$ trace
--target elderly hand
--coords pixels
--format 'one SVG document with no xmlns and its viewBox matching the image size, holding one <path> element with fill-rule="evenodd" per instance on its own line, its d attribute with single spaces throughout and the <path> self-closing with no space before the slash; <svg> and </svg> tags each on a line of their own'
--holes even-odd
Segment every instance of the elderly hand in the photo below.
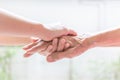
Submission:
<svg viewBox="0 0 120 80">
<path fill-rule="evenodd" d="M 34 38 L 33 43 L 31 43 L 25 46 L 23 49 L 26 50 L 26 54 L 25 52 L 24 57 L 28 57 L 36 53 L 36 52 L 40 52 L 38 53 L 45 56 L 47 56 L 54 52 L 58 51 L 62 51 L 70 47 L 72 43 L 71 42 L 71 41 L 66 40 L 63 38 L 58 38 L 60 39 L 56 38 L 51 41 L 41 41 L 36 39 L 36 41 Z"/>
<path fill-rule="evenodd" d="M 58 40 L 57 38 L 55 39 L 51 42 L 50 41 L 48 42 L 44 42 L 40 43 L 39 41 L 37 42 L 35 42 L 29 45 L 24 48 L 26 50 L 26 54 L 23 56 L 28 57 L 30 56 L 36 52 L 38 52 L 43 55 L 47 56 L 47 61 L 50 62 L 54 62 L 61 59 L 66 58 L 72 58 L 77 56 L 88 50 L 90 48 L 92 48 L 92 43 L 89 39 L 88 41 L 88 38 L 81 38 L 70 36 L 62 36 L 64 37 L 60 37 Z"/>
<path fill-rule="evenodd" d="M 72 43 L 74 45 L 70 48 L 62 52 L 55 52 L 51 54 L 47 57 L 47 61 L 50 62 L 54 62 L 64 58 L 72 58 L 82 54 L 83 53 L 89 49 L 93 47 L 93 42 L 90 41 L 86 38 L 82 39 L 81 37 L 81 39 L 77 37 L 67 37 L 64 39 L 70 40 Z"/>
</svg>

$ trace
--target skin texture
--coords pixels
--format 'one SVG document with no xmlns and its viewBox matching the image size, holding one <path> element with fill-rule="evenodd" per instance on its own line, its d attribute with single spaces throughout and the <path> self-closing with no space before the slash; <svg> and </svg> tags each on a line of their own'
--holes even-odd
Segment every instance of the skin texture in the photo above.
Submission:
<svg viewBox="0 0 120 80">
<path fill-rule="evenodd" d="M 37 41 L 30 44 L 24 47 L 23 49 L 27 51 L 26 52 L 24 56 L 27 57 L 31 56 L 32 55 L 37 52 L 38 52 L 43 55 L 47 56 L 54 52 L 61 52 L 69 48 L 72 48 L 76 46 L 80 45 L 80 39 L 76 37 L 70 36 L 64 36 L 60 38 L 56 38 L 51 42 L 52 41 L 48 42 L 41 42 Z"/>
<path fill-rule="evenodd" d="M 44 54 L 44 52 L 48 52 L 49 53 L 49 55 L 47 55 L 47 60 L 48 62 L 54 62 L 63 59 L 63 58 L 72 58 L 80 55 L 89 49 L 94 48 L 94 47 L 119 47 L 120 46 L 120 28 L 112 29 L 111 30 L 107 30 L 107 31 L 101 32 L 84 38 L 80 38 L 80 37 L 72 37 L 70 36 L 68 37 L 69 36 L 62 37 L 58 39 L 61 40 L 61 39 L 65 39 L 66 42 L 70 44 L 70 46 L 68 48 L 65 49 L 65 47 L 64 48 L 61 46 L 60 43 L 63 43 L 61 41 L 59 41 L 60 43 L 57 43 L 57 44 L 55 43 L 55 41 L 52 42 L 48 42 L 49 45 L 47 45 L 49 47 L 49 45 L 51 46 L 51 44 L 50 43 L 54 43 L 54 46 L 52 46 L 52 48 L 46 48 L 45 50 L 39 52 L 41 52 L 41 55 L 43 53 Z M 40 47 L 40 45 L 39 46 L 34 45 L 34 49 L 33 46 L 29 47 L 26 49 L 27 52 L 26 52 L 26 55 L 27 53 L 31 53 L 34 50 L 34 52 L 32 53 L 33 54 L 34 52 L 37 52 L 37 50 L 39 51 L 39 49 L 42 49 L 43 47 L 42 46 Z M 56 50 L 53 51 L 53 52 L 51 52 L 51 49 L 53 49 L 54 48 L 54 46 L 56 47 L 55 44 L 57 45 L 57 48 L 55 48 Z M 37 47 L 37 50 L 35 50 L 35 47 Z M 42 43 L 45 44 L 45 42 Z M 58 47 L 61 47 L 61 48 L 58 48 Z M 59 50 L 62 50 L 62 51 L 59 51 Z M 63 41 L 64 42 L 64 41 Z M 47 43 L 46 43 L 47 44 Z M 63 49 L 63 50 L 62 49 Z"/>
<path fill-rule="evenodd" d="M 64 58 L 72 58 L 76 57 L 80 55 L 89 49 L 90 49 L 91 46 L 90 45 L 86 40 L 81 40 L 80 43 L 79 40 L 75 41 L 72 43 L 75 45 L 66 50 L 62 52 L 54 52 L 48 56 L 47 57 L 47 61 L 50 62 L 54 62 L 60 60 Z M 77 44 L 75 44 L 76 42 Z M 77 43 L 77 42 L 78 42 L 79 43 Z M 89 46 L 88 47 L 88 45 L 89 45 Z"/>
<path fill-rule="evenodd" d="M 26 54 L 25 52 L 24 57 L 28 57 L 36 53 L 37 52 L 38 52 L 42 55 L 47 56 L 51 54 L 53 52 L 55 52 L 59 50 L 60 51 L 64 51 L 62 50 L 67 49 L 71 46 L 71 42 L 69 40 L 69 42 L 64 39 L 66 38 L 61 38 L 63 37 L 59 38 L 60 39 L 56 38 L 52 40 L 54 41 L 42 41 L 38 40 L 29 44 L 23 47 L 25 48 L 22 49 L 26 50 Z"/>
<path fill-rule="evenodd" d="M 82 45 L 76 46 L 73 48 L 69 48 L 69 49 L 62 52 L 55 52 L 48 56 L 47 59 L 48 62 L 54 62 L 61 59 L 68 57 L 68 58 L 72 58 L 77 56 L 83 53 L 89 49 L 96 47 L 119 47 L 120 45 L 120 28 L 115 28 L 117 29 L 113 29 L 98 33 L 85 38 L 86 39 L 80 40 L 82 41 L 81 44 Z"/>
<path fill-rule="evenodd" d="M 38 23 L 28 20 L 22 18 L 15 15 L 16 14 L 11 14 L 10 12 L 0 9 L 0 36 L 10 36 L 25 37 L 36 37 L 41 39 L 45 41 L 50 41 L 55 38 L 58 37 L 60 37 L 64 35 L 77 35 L 75 34 L 77 33 L 72 30 L 66 29 L 68 28 L 55 29 L 51 29 L 45 28 L 47 27 L 42 24 Z M 65 26 L 60 26 L 59 24 L 59 27 L 63 27 Z M 55 26 L 53 25 L 52 25 L 53 27 Z"/>
<path fill-rule="evenodd" d="M 10 36 L 0 36 L 0 45 L 3 46 L 23 46 L 28 44 L 32 42 L 33 39 L 31 38 L 26 37 L 22 37 Z"/>
</svg>

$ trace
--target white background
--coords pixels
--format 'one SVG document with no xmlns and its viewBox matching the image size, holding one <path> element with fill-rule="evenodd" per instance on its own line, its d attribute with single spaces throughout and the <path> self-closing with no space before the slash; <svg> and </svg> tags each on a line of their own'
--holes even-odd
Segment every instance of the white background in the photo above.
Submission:
<svg viewBox="0 0 120 80">
<path fill-rule="evenodd" d="M 16 14 L 31 20 L 34 20 L 38 22 L 46 24 L 60 22 L 66 25 L 66 27 L 74 29 L 78 34 L 89 33 L 94 33 L 105 30 L 110 28 L 119 27 L 120 23 L 120 1 L 118 0 L 0 0 L 0 7 L 9 11 Z M 98 73 L 98 74 L 103 70 L 104 66 L 102 67 L 91 62 L 97 62 L 97 64 L 103 62 L 109 63 L 110 62 L 116 60 L 119 55 L 120 51 L 118 46 L 118 48 L 98 48 L 92 49 L 86 52 L 82 55 L 71 60 L 66 59 L 53 63 L 48 63 L 45 61 L 45 57 L 43 57 L 37 54 L 28 59 L 24 59 L 22 55 L 23 55 L 23 51 L 18 51 L 18 55 L 16 55 L 12 61 L 12 71 L 11 73 L 13 77 L 13 80 L 64 80 L 94 80 L 96 73 Z M 90 71 L 92 69 L 88 70 L 92 67 L 96 69 L 94 70 L 98 69 L 95 73 Z M 111 72 L 108 76 L 109 78 L 110 76 Z M 99 75 L 104 75 L 104 73 Z"/>
</svg>

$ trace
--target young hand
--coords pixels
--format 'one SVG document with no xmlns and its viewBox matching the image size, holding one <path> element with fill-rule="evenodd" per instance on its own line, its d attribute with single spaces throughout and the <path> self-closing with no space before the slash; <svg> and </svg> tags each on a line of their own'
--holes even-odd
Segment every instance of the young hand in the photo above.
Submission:
<svg viewBox="0 0 120 80">
<path fill-rule="evenodd" d="M 55 38 L 57 38 L 63 36 L 67 36 L 67 35 L 71 36 L 75 36 L 78 34 L 73 30 L 65 28 L 65 26 L 58 24 L 59 25 L 55 24 L 51 24 L 53 25 L 43 25 L 43 36 L 40 38 L 45 41 L 50 41 L 54 39 Z M 39 35 L 38 34 L 38 36 L 39 36 Z"/>
</svg>

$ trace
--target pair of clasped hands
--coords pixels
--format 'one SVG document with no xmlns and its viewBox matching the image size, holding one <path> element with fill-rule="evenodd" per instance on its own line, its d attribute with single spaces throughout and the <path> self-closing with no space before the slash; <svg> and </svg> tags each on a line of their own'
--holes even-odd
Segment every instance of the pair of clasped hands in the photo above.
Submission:
<svg viewBox="0 0 120 80">
<path fill-rule="evenodd" d="M 24 57 L 29 57 L 34 54 L 36 53 L 40 53 L 38 54 L 46 56 L 47 61 L 50 62 L 54 62 L 64 58 L 72 58 L 79 55 L 84 52 L 87 48 L 86 46 L 85 48 L 86 40 L 86 39 L 81 38 L 83 37 L 78 37 L 76 32 L 75 31 L 64 28 L 65 29 L 61 29 L 66 32 L 64 34 L 59 36 L 60 37 L 53 37 L 52 39 L 52 36 L 59 35 L 59 33 L 55 34 L 48 34 L 48 36 L 46 36 L 45 40 L 36 39 L 32 39 L 32 43 L 29 44 L 23 47 L 25 48 L 22 48 L 26 51 L 24 55 Z M 52 31 L 57 32 L 61 30 L 56 30 L 56 29 Z"/>
<path fill-rule="evenodd" d="M 0 44 L 5 45 L 11 44 L 13 45 L 24 44 L 28 44 L 23 48 L 26 52 L 25 51 L 24 57 L 29 57 L 34 54 L 37 53 L 42 54 L 40 55 L 45 55 L 48 62 L 54 62 L 61 59 L 66 58 L 71 58 L 79 55 L 89 48 L 87 46 L 86 48 L 87 40 L 88 42 L 87 38 L 83 39 L 85 38 L 78 37 L 76 32 L 72 30 L 63 27 L 66 27 L 60 24 L 52 25 L 54 24 L 48 25 L 40 24 L 40 23 L 27 20 L 20 17 L 17 17 L 17 15 L 11 13 L 5 10 L 1 9 L 0 10 Z M 33 39 L 31 43 L 31 36 L 35 38 Z M 30 44 L 27 43 L 30 42 Z M 51 28 L 52 27 L 54 28 Z"/>
<path fill-rule="evenodd" d="M 13 15 L 16 15 L 2 9 L 0 9 L 0 45 L 21 45 L 25 44 L 26 46 L 23 48 L 26 52 L 25 51 L 24 57 L 29 57 L 34 54 L 37 53 L 46 56 L 47 61 L 50 62 L 54 62 L 61 59 L 66 58 L 72 58 L 77 56 L 83 53 L 89 49 L 97 47 L 116 47 L 120 46 L 120 27 L 114 28 L 116 29 L 112 29 L 105 31 L 104 31 L 90 35 L 85 35 L 77 36 L 77 33 L 74 31 L 63 27 L 66 27 L 62 25 L 47 25 L 41 24 L 37 22 L 30 21 Z M 50 27 L 58 28 L 60 29 L 53 29 Z M 35 38 L 30 38 L 33 37 Z M 32 39 L 32 43 L 31 41 Z M 29 42 L 30 44 L 28 44 Z M 28 45 L 26 45 L 27 43 Z"/>
</svg>

